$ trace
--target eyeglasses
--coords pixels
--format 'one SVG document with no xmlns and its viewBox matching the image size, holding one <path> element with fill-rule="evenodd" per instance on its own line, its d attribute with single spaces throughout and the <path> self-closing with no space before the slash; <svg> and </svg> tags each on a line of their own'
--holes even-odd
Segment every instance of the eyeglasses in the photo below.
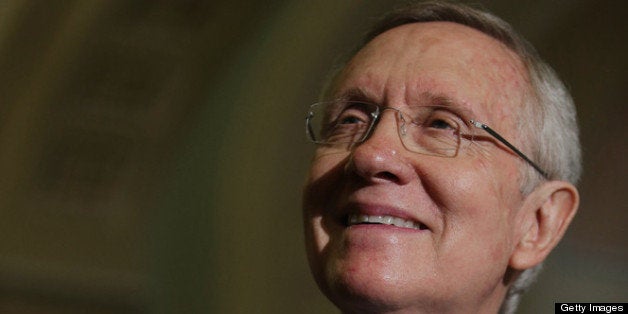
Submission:
<svg viewBox="0 0 628 314">
<path fill-rule="evenodd" d="M 461 147 L 462 139 L 474 140 L 471 132 L 465 133 L 470 126 L 482 129 L 509 148 L 528 163 L 547 179 L 548 174 L 496 132 L 484 124 L 473 120 L 468 124 L 445 106 L 415 106 L 403 111 L 395 108 L 380 106 L 372 103 L 356 101 L 334 100 L 336 101 L 321 102 L 310 105 L 306 120 L 306 134 L 311 141 L 327 149 L 349 151 L 353 145 L 363 142 L 369 137 L 386 110 L 390 110 L 394 112 L 400 139 L 405 148 L 412 152 L 428 155 L 444 157 L 456 157 Z"/>
<path fill-rule="evenodd" d="M 488 126 L 480 122 L 473 120 L 468 121 L 474 126 L 478 128 L 482 129 L 498 140 L 509 148 L 530 165 L 546 179 L 549 179 L 549 174 L 540 167 L 513 145 L 510 143 L 499 134 Z"/>
</svg>

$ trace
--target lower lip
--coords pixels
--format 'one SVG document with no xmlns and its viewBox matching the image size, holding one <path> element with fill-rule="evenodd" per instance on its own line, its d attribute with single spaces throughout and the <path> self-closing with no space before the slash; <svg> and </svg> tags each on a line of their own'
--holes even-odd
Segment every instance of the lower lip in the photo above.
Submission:
<svg viewBox="0 0 628 314">
<path fill-rule="evenodd" d="M 345 227 L 349 230 L 364 230 L 381 231 L 396 232 L 419 233 L 429 231 L 426 229 L 419 229 L 400 227 L 392 225 L 380 224 L 356 224 Z"/>
<path fill-rule="evenodd" d="M 367 254 L 389 254 L 391 250 L 402 248 L 415 247 L 423 242 L 423 240 L 428 239 L 426 236 L 428 230 L 413 229 L 381 224 L 358 224 L 356 225 L 346 226 L 341 236 L 344 251 L 359 253 L 360 255 Z"/>
</svg>

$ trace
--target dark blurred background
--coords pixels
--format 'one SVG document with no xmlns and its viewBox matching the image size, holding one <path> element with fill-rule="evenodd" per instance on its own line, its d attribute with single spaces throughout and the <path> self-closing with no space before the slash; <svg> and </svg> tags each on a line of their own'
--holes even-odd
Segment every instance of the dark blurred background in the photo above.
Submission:
<svg viewBox="0 0 628 314">
<path fill-rule="evenodd" d="M 246 0 L 194 1 L 144 1 L 96 0 L 36 1 L 0 0 L 0 313 L 337 313 L 318 291 L 311 278 L 305 261 L 300 213 L 300 191 L 312 149 L 303 136 L 304 109 L 316 99 L 323 77 L 339 55 L 349 50 L 377 16 L 401 2 L 381 0 L 261 1 Z M 556 69 L 572 91 L 578 107 L 586 169 L 581 184 L 581 209 L 565 239 L 547 261 L 545 272 L 523 302 L 521 313 L 551 313 L 555 302 L 628 302 L 628 274 L 626 122 L 628 32 L 625 1 L 473 1 L 512 23 Z"/>
</svg>

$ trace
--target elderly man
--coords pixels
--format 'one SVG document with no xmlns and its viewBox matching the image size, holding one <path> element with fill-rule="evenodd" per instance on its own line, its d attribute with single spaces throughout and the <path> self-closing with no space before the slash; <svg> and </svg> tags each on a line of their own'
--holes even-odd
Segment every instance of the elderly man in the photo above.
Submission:
<svg viewBox="0 0 628 314">
<path fill-rule="evenodd" d="M 533 278 L 540 265 L 564 234 L 578 207 L 578 193 L 574 185 L 580 173 L 580 154 L 574 108 L 571 98 L 552 70 L 540 60 L 535 51 L 504 22 L 493 15 L 456 4 L 431 2 L 412 5 L 391 13 L 376 26 L 356 52 L 335 74 L 323 94 L 323 101 L 309 106 L 306 131 L 317 147 L 304 190 L 303 203 L 307 253 L 313 275 L 322 292 L 344 313 L 482 313 L 513 312 L 522 292 Z"/>
</svg>

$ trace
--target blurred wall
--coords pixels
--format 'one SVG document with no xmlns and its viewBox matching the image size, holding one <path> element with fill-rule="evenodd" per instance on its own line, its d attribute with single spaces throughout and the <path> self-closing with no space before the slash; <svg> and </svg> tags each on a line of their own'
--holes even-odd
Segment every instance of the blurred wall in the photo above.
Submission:
<svg viewBox="0 0 628 314">
<path fill-rule="evenodd" d="M 73 0 L 52 2 L 12 0 L 0 2 L 0 304 L 0 313 L 320 313 L 337 312 L 319 293 L 309 274 L 301 242 L 300 190 L 312 150 L 303 133 L 304 109 L 316 99 L 321 82 L 338 56 L 352 47 L 374 18 L 402 1 L 251 1 L 171 1 Z M 523 302 L 521 313 L 550 312 L 555 301 L 585 302 L 626 301 L 628 252 L 626 192 L 626 72 L 627 38 L 626 5 L 619 1 L 493 1 L 475 1 L 508 21 L 528 38 L 568 84 L 578 106 L 586 170 L 580 185 L 583 203 L 571 229 L 547 262 L 545 271 Z"/>
</svg>

